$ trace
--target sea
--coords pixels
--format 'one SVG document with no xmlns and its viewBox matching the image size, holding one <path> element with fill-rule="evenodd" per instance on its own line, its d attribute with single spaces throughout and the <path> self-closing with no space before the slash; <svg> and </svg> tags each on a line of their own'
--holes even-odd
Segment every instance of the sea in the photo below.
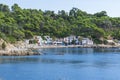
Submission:
<svg viewBox="0 0 120 80">
<path fill-rule="evenodd" d="M 0 80 L 120 80 L 120 48 L 73 48 L 69 48 L 65 47 L 67 48 L 50 48 L 38 49 L 36 50 L 43 54 L 39 55 L 27 56 L 0 56 Z"/>
</svg>

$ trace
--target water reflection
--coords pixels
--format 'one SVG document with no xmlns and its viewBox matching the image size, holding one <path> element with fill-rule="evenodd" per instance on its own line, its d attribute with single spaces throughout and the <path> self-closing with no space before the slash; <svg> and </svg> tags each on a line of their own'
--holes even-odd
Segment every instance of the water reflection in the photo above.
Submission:
<svg viewBox="0 0 120 80">
<path fill-rule="evenodd" d="M 0 64 L 12 63 L 16 63 L 14 64 L 19 63 L 21 63 L 32 62 L 30 63 L 35 62 L 39 62 L 39 58 L 26 57 L 7 57 L 9 58 L 5 57 L 0 57 Z"/>
<path fill-rule="evenodd" d="M 54 48 L 48 49 L 50 48 L 46 49 L 40 49 L 41 53 L 48 55 L 58 55 L 71 54 L 84 54 L 93 53 L 93 48 Z"/>
<path fill-rule="evenodd" d="M 85 61 L 73 60 L 59 59 L 45 58 L 35 57 L 37 58 L 27 57 L 18 57 L 20 58 L 16 57 L 12 58 L 13 57 L 9 58 L 0 58 L 0 64 L 2 64 L 13 63 L 11 64 L 15 63 L 13 64 L 20 63 L 46 63 L 46 64 L 50 63 L 55 64 L 53 63 L 66 64 L 75 64 L 82 63 Z"/>
<path fill-rule="evenodd" d="M 107 53 L 111 52 L 109 53 L 114 52 L 120 52 L 120 48 L 95 48 L 93 49 L 95 53 L 96 52 L 99 53 L 97 52 L 103 53 L 101 52 L 105 53 Z"/>
<path fill-rule="evenodd" d="M 6 64 L 10 63 L 10 64 L 25 63 L 35 63 L 50 64 L 66 64 L 64 65 L 70 64 L 75 66 L 73 67 L 80 67 L 78 68 L 85 67 L 83 68 L 88 67 L 103 67 L 101 68 L 105 67 L 109 67 L 107 66 L 111 67 L 109 66 L 114 63 L 107 61 L 101 61 L 103 60 L 99 61 L 88 61 L 84 59 L 82 60 L 77 59 L 79 60 L 71 60 L 67 59 L 69 60 L 65 59 L 57 59 L 43 58 L 30 58 L 24 57 L 26 58 L 0 58 L 0 64 Z"/>
<path fill-rule="evenodd" d="M 40 50 L 44 53 L 46 54 L 44 55 L 55 55 L 57 56 L 47 59 L 42 59 L 41 62 L 48 63 L 55 63 L 68 64 L 72 64 L 76 66 L 83 67 L 93 67 L 102 68 L 105 67 L 103 68 L 107 67 L 105 68 L 109 67 L 113 67 L 113 65 L 119 65 L 117 60 L 120 60 L 120 58 L 118 57 L 117 59 L 116 55 L 117 56 L 116 54 L 118 54 L 118 56 L 120 56 L 119 54 L 120 50 L 119 48 L 53 48 L 51 49 L 44 49 Z M 59 55 L 63 55 L 64 56 L 59 56 Z M 109 54 L 106 54 L 107 53 Z M 115 60 L 114 58 L 115 57 Z"/>
<path fill-rule="evenodd" d="M 40 49 L 41 53 L 48 55 L 59 55 L 70 54 L 74 54 L 72 55 L 79 54 L 77 55 L 82 54 L 92 54 L 90 53 L 94 54 L 98 53 L 96 54 L 101 53 L 112 53 L 112 52 L 116 53 L 120 52 L 120 48 L 53 48 L 51 49 Z"/>
<path fill-rule="evenodd" d="M 106 61 L 100 62 L 102 61 L 97 61 L 95 57 L 97 57 L 94 55 L 98 54 L 97 55 L 101 53 L 103 54 L 106 53 L 113 54 L 114 51 L 115 53 L 119 54 L 120 50 L 119 48 L 53 48 L 49 49 L 50 48 L 46 49 L 39 49 L 38 51 L 44 54 L 39 56 L 33 57 L 0 57 L 0 64 L 7 63 L 24 63 L 28 62 L 31 63 L 29 62 L 34 63 L 54 63 L 67 64 L 67 63 L 71 64 L 75 64 L 84 63 L 88 61 L 88 62 L 92 60 L 95 62 L 91 62 L 95 65 L 99 65 L 100 63 L 100 66 L 105 66 L 103 65 L 109 64 L 109 60 L 108 62 Z M 104 60 L 108 59 L 106 55 L 106 58 L 102 59 L 99 60 Z M 53 57 L 49 57 L 52 55 L 57 55 Z M 87 56 L 84 54 L 90 55 L 91 56 Z M 86 56 L 79 56 L 80 55 L 84 55 Z M 74 55 L 78 55 L 78 56 L 74 56 Z M 59 56 L 62 55 L 64 56 Z M 66 59 L 69 58 L 71 59 Z M 65 56 L 66 55 L 68 56 Z M 72 56 L 69 56 L 70 55 Z M 46 56 L 48 57 L 45 57 Z"/>
<path fill-rule="evenodd" d="M 41 59 L 40 62 L 45 63 L 50 63 L 54 64 L 52 63 L 59 64 L 76 64 L 83 63 L 85 61 L 73 60 L 68 60 L 56 59 Z"/>
</svg>

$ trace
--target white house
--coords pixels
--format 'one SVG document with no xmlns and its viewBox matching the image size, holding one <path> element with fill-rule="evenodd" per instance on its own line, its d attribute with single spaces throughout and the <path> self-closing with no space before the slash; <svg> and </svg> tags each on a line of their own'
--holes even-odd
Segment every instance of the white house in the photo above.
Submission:
<svg viewBox="0 0 120 80">
<path fill-rule="evenodd" d="M 56 45 L 62 45 L 64 43 L 60 41 L 54 41 L 53 44 Z"/>
<path fill-rule="evenodd" d="M 40 46 L 43 45 L 43 40 L 41 36 L 35 36 L 34 39 L 37 40 L 37 44 Z"/>
<path fill-rule="evenodd" d="M 66 43 L 69 43 L 69 41 L 68 37 L 65 37 L 63 41 Z"/>
<path fill-rule="evenodd" d="M 79 43 L 78 37 L 73 35 L 72 35 L 70 36 L 69 36 L 65 38 L 64 37 L 64 42 L 68 43 L 72 43 L 72 42 L 74 39 L 76 44 Z"/>
<path fill-rule="evenodd" d="M 69 41 L 70 44 L 73 40 L 76 40 L 76 36 L 72 35 L 68 37 Z"/>
<path fill-rule="evenodd" d="M 45 40 L 46 40 L 46 44 L 52 44 L 52 40 L 53 41 L 51 37 L 49 36 L 44 36 Z"/>
<path fill-rule="evenodd" d="M 82 41 L 82 45 L 93 45 L 93 41 L 88 38 L 83 38 Z"/>
<path fill-rule="evenodd" d="M 62 38 L 58 39 L 58 37 L 54 42 L 53 40 L 53 44 L 56 45 L 63 45 L 63 39 Z"/>
</svg>

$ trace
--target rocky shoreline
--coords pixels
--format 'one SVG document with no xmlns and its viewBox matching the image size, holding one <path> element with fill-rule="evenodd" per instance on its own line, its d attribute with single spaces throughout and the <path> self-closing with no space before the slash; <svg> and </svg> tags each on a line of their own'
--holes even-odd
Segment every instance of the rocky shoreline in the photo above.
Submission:
<svg viewBox="0 0 120 80">
<path fill-rule="evenodd" d="M 40 53 L 38 52 L 34 52 L 31 50 L 12 50 L 8 51 L 4 50 L 0 50 L 0 56 L 23 56 L 36 55 L 40 55 Z"/>
<path fill-rule="evenodd" d="M 46 45 L 44 46 L 36 46 L 32 48 L 34 49 L 47 48 L 67 48 L 68 46 L 68 48 L 72 47 L 85 48 L 120 48 L 120 45 L 67 45 L 69 46 L 60 45 L 56 46 L 58 45 Z"/>
<path fill-rule="evenodd" d="M 62 45 L 47 45 L 39 46 L 36 44 L 26 44 L 22 42 L 18 42 L 20 43 L 14 44 L 6 43 L 6 47 L 7 48 L 3 49 L 0 47 L 0 56 L 23 56 L 36 55 L 40 55 L 43 53 L 37 52 L 37 49 L 48 48 L 67 48 L 71 47 L 86 48 L 120 48 L 120 45 L 106 45 L 102 44 L 96 45 L 66 45 L 68 46 Z M 5 41 L 1 40 L 0 39 L 0 43 L 1 41 L 0 46 L 1 44 L 2 43 Z"/>
<path fill-rule="evenodd" d="M 47 48 L 68 48 L 72 47 L 85 48 L 120 48 L 120 46 L 116 46 L 106 45 L 90 45 L 92 46 L 88 45 L 74 45 L 62 46 L 58 46 L 50 45 L 52 46 L 48 45 L 50 46 L 46 45 L 47 46 L 35 46 L 30 48 L 22 49 L 24 48 L 20 49 L 16 48 L 17 49 L 11 48 L 8 50 L 0 50 L 0 56 L 23 56 L 36 55 L 41 55 L 42 53 L 35 51 L 36 49 Z"/>
<path fill-rule="evenodd" d="M 28 48 L 24 46 L 26 45 L 22 42 L 14 44 L 12 44 L 8 43 L 1 39 L 0 40 L 0 56 L 23 56 L 34 55 L 38 55 L 42 54 L 36 51 L 33 51 L 32 48 Z M 3 50 L 2 46 L 2 43 L 5 43 L 5 47 Z"/>
</svg>

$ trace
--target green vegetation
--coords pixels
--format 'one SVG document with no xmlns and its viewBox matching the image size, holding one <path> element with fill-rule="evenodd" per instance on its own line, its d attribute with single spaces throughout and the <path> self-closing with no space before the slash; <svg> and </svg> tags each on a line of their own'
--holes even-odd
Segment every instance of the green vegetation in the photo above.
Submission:
<svg viewBox="0 0 120 80">
<path fill-rule="evenodd" d="M 58 13 L 54 13 L 54 11 L 48 11 L 50 10 L 45 11 L 34 9 L 24 9 L 20 8 L 17 4 L 14 4 L 11 8 L 10 10 L 7 5 L 1 4 L 0 5 L 0 37 L 7 41 L 12 42 L 19 40 L 21 40 L 25 38 L 29 39 L 33 37 L 35 35 L 42 35 L 40 36 L 48 35 L 52 37 L 62 38 L 70 35 L 75 35 L 79 36 L 88 37 L 92 38 L 96 43 L 101 43 L 103 42 L 99 39 L 102 38 L 105 40 L 108 37 L 106 36 L 110 36 L 119 40 L 120 40 L 120 17 L 116 18 L 109 17 L 105 11 L 98 12 L 94 14 L 89 14 L 86 12 L 79 10 L 81 9 L 76 8 L 72 8 L 69 12 L 65 12 L 64 10 L 58 11 Z"/>
<path fill-rule="evenodd" d="M 6 47 L 6 43 L 4 41 L 2 44 L 2 49 L 6 50 L 5 49 Z"/>
</svg>

